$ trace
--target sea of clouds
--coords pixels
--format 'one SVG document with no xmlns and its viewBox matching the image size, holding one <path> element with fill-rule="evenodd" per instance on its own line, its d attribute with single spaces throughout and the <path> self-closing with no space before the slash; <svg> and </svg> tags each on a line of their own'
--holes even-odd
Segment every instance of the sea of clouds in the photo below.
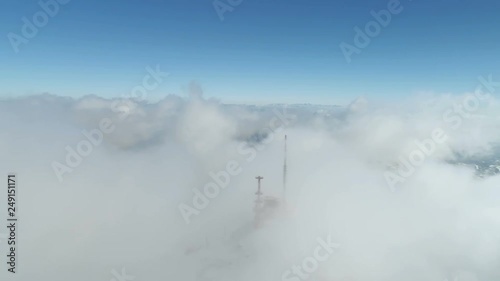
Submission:
<svg viewBox="0 0 500 281">
<path fill-rule="evenodd" d="M 197 95 L 186 98 L 168 96 L 155 103 L 133 100 L 119 100 L 88 96 L 77 99 L 44 94 L 0 101 L 0 169 L 4 175 L 14 171 L 18 176 L 18 272 L 15 280 L 64 281 L 184 280 L 215 281 L 313 280 L 386 281 L 500 280 L 500 176 L 478 178 L 473 167 L 449 164 L 458 154 L 462 157 L 500 156 L 500 105 L 494 97 L 471 104 L 468 95 L 433 95 L 417 96 L 398 102 L 381 102 L 358 99 L 348 106 L 280 105 L 229 105 Z M 256 176 L 263 176 L 262 187 L 265 195 L 284 197 L 282 181 L 285 133 L 288 137 L 286 204 L 282 213 L 259 228 L 253 226 Z M 319 239 L 330 238 L 340 246 L 310 273 L 296 274 L 293 268 L 312 255 Z M 217 183 L 213 176 L 226 171 L 229 162 L 236 165 L 228 183 L 202 208 L 196 208 L 193 201 L 208 183 Z M 74 163 L 67 163 L 68 151 L 78 152 L 78 145 L 89 140 L 84 133 L 99 129 L 104 118 L 113 129 L 88 150 Z M 0 206 L 6 216 L 6 192 L 0 192 Z M 441 130 L 441 141 L 430 145 L 435 130 Z M 0 241 L 0 253 L 6 253 L 6 239 Z M 1 280 L 9 275 L 2 261 Z M 428 152 L 416 143 L 427 144 Z"/>
</svg>

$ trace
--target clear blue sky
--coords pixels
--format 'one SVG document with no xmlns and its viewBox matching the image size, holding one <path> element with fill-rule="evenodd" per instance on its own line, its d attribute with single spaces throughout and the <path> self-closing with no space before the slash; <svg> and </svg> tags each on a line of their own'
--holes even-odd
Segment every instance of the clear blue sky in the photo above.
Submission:
<svg viewBox="0 0 500 281">
<path fill-rule="evenodd" d="M 479 75 L 491 74 L 500 78 L 500 0 L 401 0 L 402 10 L 360 54 L 352 55 L 352 63 L 347 63 L 339 47 L 342 41 L 353 44 L 355 26 L 363 27 L 372 19 L 371 10 L 377 11 L 387 7 L 388 0 L 245 0 L 231 12 L 224 13 L 224 21 L 220 20 L 210 0 L 73 0 L 60 7 L 60 11 L 28 43 L 19 46 L 20 52 L 15 54 L 7 36 L 10 31 L 21 35 L 22 17 L 32 18 L 41 9 L 37 1 L 19 0 L 3 0 L 0 6 L 0 62 L 0 97 L 48 92 L 59 95 L 78 96 L 93 94 L 108 97 L 119 96 L 141 82 L 146 66 L 160 65 L 162 70 L 172 74 L 150 97 L 154 98 L 167 93 L 182 94 L 190 81 L 195 80 L 201 84 L 207 96 L 220 98 L 224 101 L 315 102 L 333 103 L 348 100 L 360 95 L 376 98 L 393 98 L 421 91 L 462 93 L 474 89 Z"/>
</svg>

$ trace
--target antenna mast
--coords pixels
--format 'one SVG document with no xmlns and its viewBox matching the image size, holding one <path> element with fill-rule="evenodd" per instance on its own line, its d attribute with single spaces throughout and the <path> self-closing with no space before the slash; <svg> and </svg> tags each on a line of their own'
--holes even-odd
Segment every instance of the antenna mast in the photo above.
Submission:
<svg viewBox="0 0 500 281">
<path fill-rule="evenodd" d="M 284 152 L 284 158 L 283 175 L 283 201 L 286 202 L 286 187 L 287 169 L 287 135 L 285 135 Z"/>
<path fill-rule="evenodd" d="M 261 195 L 264 194 L 261 191 L 261 180 L 264 178 L 261 176 L 257 176 L 256 178 L 258 181 L 258 189 L 256 193 L 255 193 L 257 196 L 257 198 L 255 202 L 255 209 L 257 210 L 261 207 L 262 203 Z"/>
</svg>

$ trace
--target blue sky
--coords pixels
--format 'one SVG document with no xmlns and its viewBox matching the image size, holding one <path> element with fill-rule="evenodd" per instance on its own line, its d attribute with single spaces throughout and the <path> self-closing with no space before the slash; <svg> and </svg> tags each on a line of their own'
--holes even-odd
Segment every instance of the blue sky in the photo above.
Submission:
<svg viewBox="0 0 500 281">
<path fill-rule="evenodd" d="M 21 35 L 22 17 L 32 20 L 34 14 L 42 9 L 37 1 L 4 0 L 0 10 L 0 62 L 0 97 L 8 97 L 47 92 L 76 97 L 88 94 L 110 97 L 122 95 L 141 82 L 146 66 L 160 65 L 162 70 L 171 73 L 170 77 L 148 96 L 153 99 L 169 94 L 185 95 L 190 81 L 198 81 L 202 86 L 206 96 L 219 98 L 227 102 L 289 102 L 342 103 L 361 95 L 374 99 L 392 99 L 424 91 L 461 93 L 475 89 L 478 76 L 491 74 L 500 78 L 500 2 L 491 0 L 466 1 L 462 0 L 401 0 L 402 11 L 391 20 L 360 54 L 353 54 L 351 63 L 347 63 L 339 45 L 342 41 L 353 45 L 355 25 L 362 28 L 374 18 L 369 11 L 387 9 L 388 0 L 332 0 L 328 1 L 308 0 L 244 0 L 230 12 L 224 13 L 224 21 L 220 20 L 211 0 L 73 0 L 61 6 L 59 12 L 26 43 L 19 46 L 19 52 L 15 53 L 7 35 L 11 32 Z"/>
</svg>

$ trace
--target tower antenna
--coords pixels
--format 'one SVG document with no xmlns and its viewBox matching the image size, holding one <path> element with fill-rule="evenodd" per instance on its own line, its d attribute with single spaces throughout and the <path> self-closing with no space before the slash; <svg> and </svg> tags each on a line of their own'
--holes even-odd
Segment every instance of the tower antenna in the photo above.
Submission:
<svg viewBox="0 0 500 281">
<path fill-rule="evenodd" d="M 255 202 L 255 209 L 257 210 L 261 207 L 262 203 L 261 195 L 264 194 L 261 191 L 261 180 L 264 178 L 261 176 L 257 176 L 256 178 L 258 181 L 258 189 L 256 193 L 255 193 L 257 196 L 257 198 Z"/>
<path fill-rule="evenodd" d="M 287 170 L 287 135 L 285 135 L 284 150 L 284 158 L 283 175 L 283 201 L 286 202 L 286 188 Z"/>
</svg>

